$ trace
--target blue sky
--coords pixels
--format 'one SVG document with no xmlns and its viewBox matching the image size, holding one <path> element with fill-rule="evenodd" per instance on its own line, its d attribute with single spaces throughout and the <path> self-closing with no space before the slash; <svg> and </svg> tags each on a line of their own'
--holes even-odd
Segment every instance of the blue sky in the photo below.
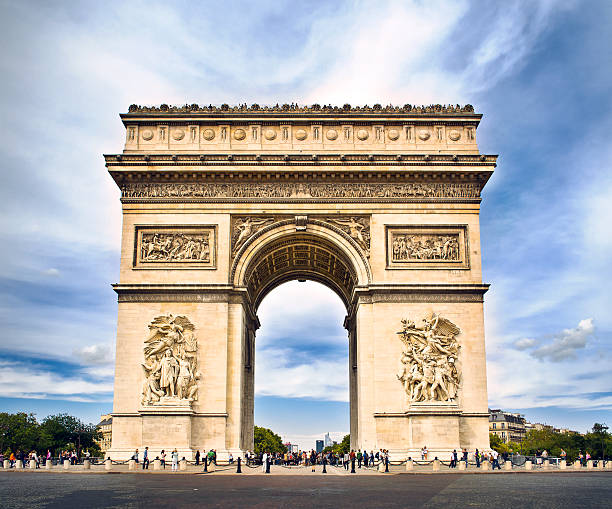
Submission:
<svg viewBox="0 0 612 509">
<path fill-rule="evenodd" d="M 481 219 L 484 280 L 493 284 L 485 302 L 490 405 L 525 412 L 530 419 L 585 430 L 595 421 L 612 421 L 612 330 L 610 277 L 612 273 L 612 148 L 611 50 L 612 3 L 604 1 L 476 2 L 408 2 L 0 2 L 3 21 L 0 95 L 1 141 L 0 233 L 5 247 L 0 254 L 0 409 L 34 411 L 40 416 L 65 410 L 92 422 L 111 409 L 116 303 L 110 284 L 118 280 L 120 225 L 119 192 L 105 170 L 101 153 L 120 151 L 125 133 L 117 115 L 131 104 L 236 103 L 471 103 L 484 117 L 477 135 L 482 152 L 500 154 L 499 165 L 484 194 Z M 348 429 L 346 338 L 341 324 L 345 311 L 334 293 L 315 284 L 294 282 L 274 290 L 261 305 L 257 353 L 256 420 L 303 444 L 327 431 L 340 435 Z"/>
</svg>

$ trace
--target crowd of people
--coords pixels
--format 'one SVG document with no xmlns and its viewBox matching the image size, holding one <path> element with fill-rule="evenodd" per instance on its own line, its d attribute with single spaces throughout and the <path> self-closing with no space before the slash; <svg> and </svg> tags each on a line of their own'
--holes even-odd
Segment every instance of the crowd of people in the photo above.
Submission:
<svg viewBox="0 0 612 509">
<path fill-rule="evenodd" d="M 311 467 L 313 472 L 316 465 L 322 465 L 341 466 L 348 470 L 354 461 L 356 468 L 366 468 L 375 466 L 375 463 L 379 461 L 388 461 L 388 451 L 381 448 L 378 452 L 370 451 L 369 453 L 365 450 L 351 451 L 344 454 L 331 452 L 301 451 L 296 452 L 274 453 L 264 452 L 257 454 L 250 452 L 245 453 L 245 459 L 248 466 L 261 465 L 264 471 L 268 462 L 271 465 Z"/>
<path fill-rule="evenodd" d="M 46 454 L 40 454 L 35 450 L 33 450 L 29 453 L 25 453 L 19 449 L 15 452 L 10 452 L 6 458 L 4 454 L 0 452 L 0 465 L 3 465 L 5 459 L 8 459 L 9 463 L 9 468 L 16 468 L 17 461 L 21 461 L 21 465 L 25 466 L 27 462 L 34 460 L 36 469 L 40 468 L 41 465 L 45 466 L 47 461 L 52 461 L 53 456 L 51 452 L 48 448 Z M 83 459 L 88 459 L 92 456 L 88 450 L 83 451 L 80 459 L 76 450 L 62 450 L 58 457 L 58 462 L 63 465 L 65 461 L 69 461 L 70 465 L 75 465 L 79 463 L 81 458 Z"/>
</svg>

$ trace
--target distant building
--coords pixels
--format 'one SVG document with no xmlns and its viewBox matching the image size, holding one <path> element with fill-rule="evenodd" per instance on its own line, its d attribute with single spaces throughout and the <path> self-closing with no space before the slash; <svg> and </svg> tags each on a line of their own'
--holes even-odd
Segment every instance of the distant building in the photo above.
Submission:
<svg viewBox="0 0 612 509">
<path fill-rule="evenodd" d="M 112 418 L 111 414 L 101 414 L 101 420 L 96 427 L 100 433 L 101 437 L 97 442 L 102 452 L 105 453 L 111 447 L 112 427 Z"/>
<path fill-rule="evenodd" d="M 328 432 L 324 437 L 324 447 L 329 447 L 333 445 L 333 442 Z"/>
<path fill-rule="evenodd" d="M 489 432 L 499 437 L 504 442 L 520 442 L 526 437 L 526 422 L 523 414 L 505 412 L 499 409 L 490 409 L 489 424 Z"/>
<path fill-rule="evenodd" d="M 319 453 L 323 451 L 324 445 L 324 441 L 322 440 L 316 440 L 316 452 Z"/>
</svg>

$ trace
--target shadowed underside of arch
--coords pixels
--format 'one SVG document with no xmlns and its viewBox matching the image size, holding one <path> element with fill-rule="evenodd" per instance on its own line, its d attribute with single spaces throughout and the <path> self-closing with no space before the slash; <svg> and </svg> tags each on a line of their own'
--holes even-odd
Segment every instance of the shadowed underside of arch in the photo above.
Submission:
<svg viewBox="0 0 612 509">
<path fill-rule="evenodd" d="M 257 309 L 265 295 L 277 286 L 285 282 L 298 279 L 313 280 L 326 285 L 338 294 L 348 309 L 350 308 L 351 297 L 358 280 L 352 264 L 344 253 L 330 241 L 307 233 L 297 233 L 290 236 L 275 240 L 256 254 L 250 262 L 245 274 L 244 282 L 249 292 L 254 309 Z"/>
</svg>

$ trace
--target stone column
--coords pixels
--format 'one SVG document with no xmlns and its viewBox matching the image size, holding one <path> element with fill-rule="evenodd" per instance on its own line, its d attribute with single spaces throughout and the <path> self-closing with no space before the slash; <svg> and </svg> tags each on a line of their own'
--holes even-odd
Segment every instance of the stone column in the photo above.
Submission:
<svg viewBox="0 0 612 509">
<path fill-rule="evenodd" d="M 110 471 L 112 468 L 112 462 L 110 458 L 107 458 L 105 461 L 105 469 L 106 471 Z"/>
<path fill-rule="evenodd" d="M 414 468 L 414 463 L 412 459 L 410 458 L 407 459 L 405 466 L 406 471 L 412 471 Z"/>
<path fill-rule="evenodd" d="M 533 468 L 533 463 L 531 461 L 527 460 L 525 463 L 525 470 L 532 470 Z"/>
<path fill-rule="evenodd" d="M 135 470 L 136 468 L 136 464 L 135 460 L 130 459 L 128 463 L 128 469 L 131 470 Z"/>
<path fill-rule="evenodd" d="M 161 468 L 161 460 L 159 459 L 155 459 L 153 462 L 153 470 L 160 470 Z"/>
<path fill-rule="evenodd" d="M 559 464 L 559 468 L 562 470 L 563 470 L 567 469 L 567 465 L 566 460 L 561 460 Z"/>
<path fill-rule="evenodd" d="M 91 467 L 91 461 L 89 459 L 85 459 L 83 463 L 83 466 L 85 470 L 89 470 Z"/>
<path fill-rule="evenodd" d="M 437 457 L 433 460 L 432 466 L 432 470 L 435 471 L 439 471 L 440 469 L 440 462 Z"/>
</svg>

